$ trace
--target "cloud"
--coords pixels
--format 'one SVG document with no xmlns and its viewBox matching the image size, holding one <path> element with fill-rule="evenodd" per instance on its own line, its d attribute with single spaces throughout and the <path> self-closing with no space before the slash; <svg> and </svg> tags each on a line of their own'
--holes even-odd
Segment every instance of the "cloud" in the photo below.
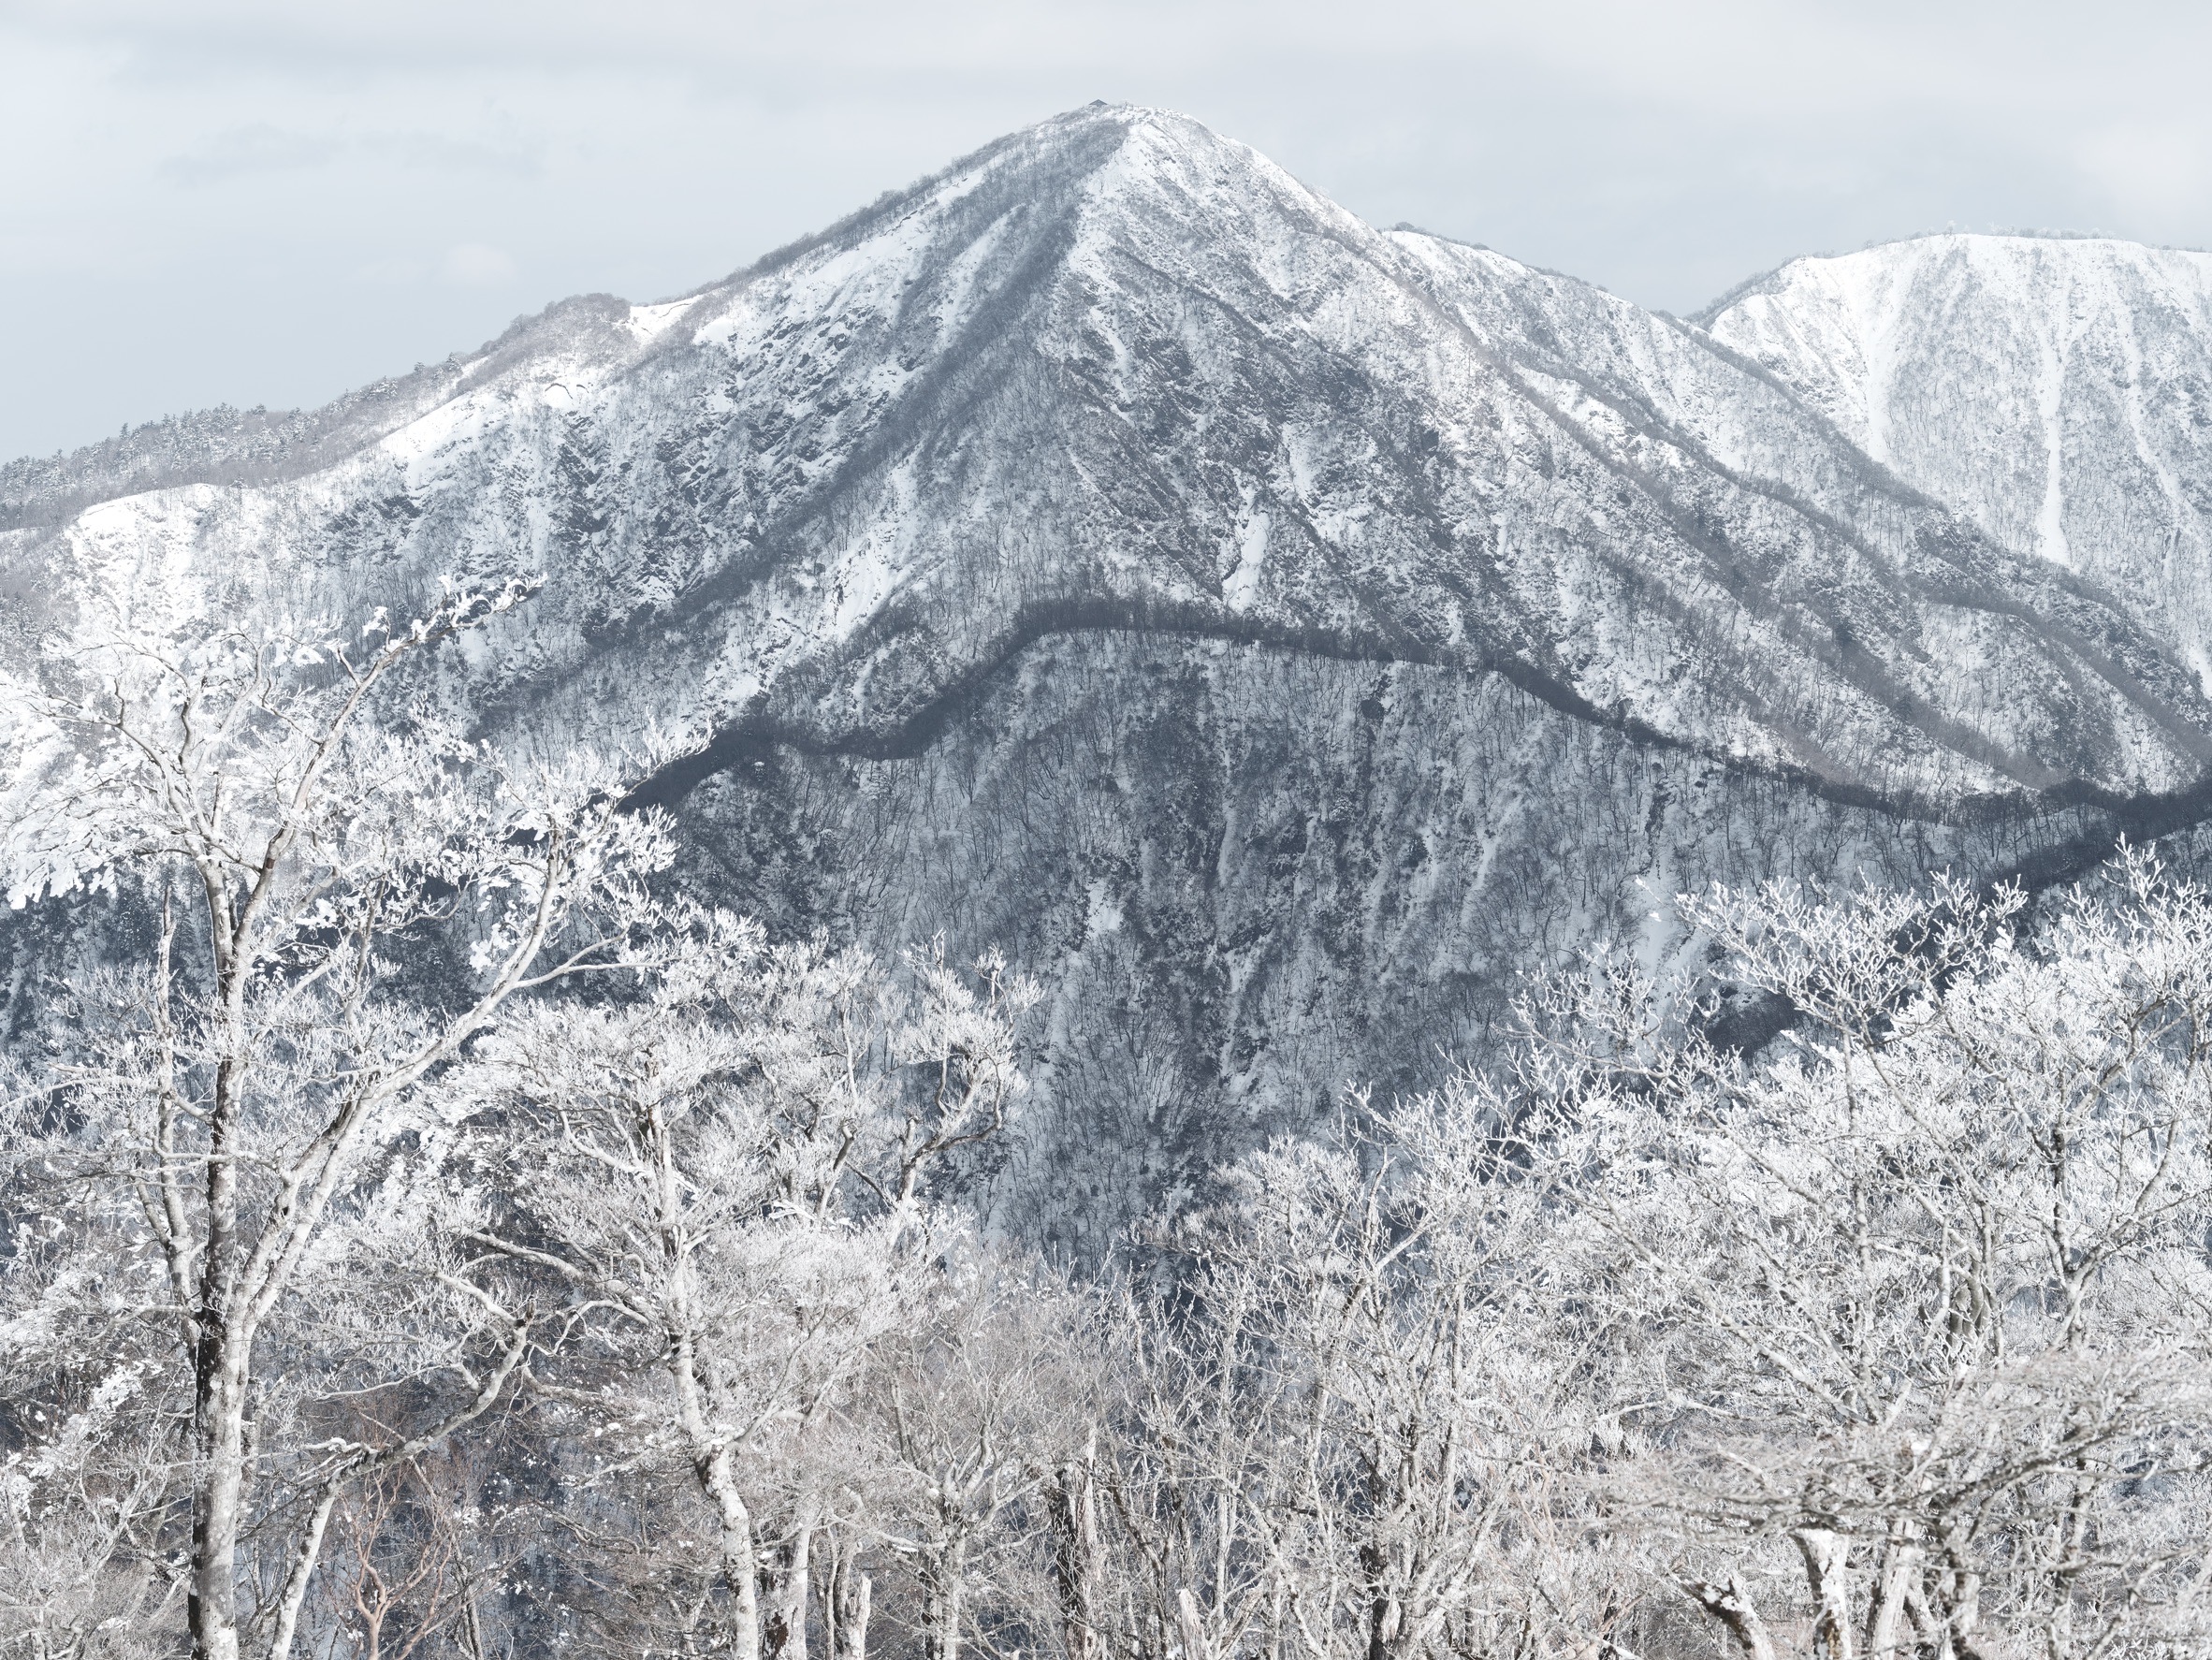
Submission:
<svg viewBox="0 0 2212 1660">
<path fill-rule="evenodd" d="M 422 283 L 432 273 L 433 266 L 424 259 L 403 256 L 392 256 L 378 259 L 358 269 L 355 274 L 358 281 L 379 286 L 406 286 Z"/>
<path fill-rule="evenodd" d="M 496 287 L 513 283 L 517 275 L 517 268 L 512 256 L 499 248 L 477 242 L 465 242 L 448 249 L 440 265 L 441 275 L 448 283 L 466 287 Z"/>
<path fill-rule="evenodd" d="M 2212 124 L 2190 111 L 2168 112 L 2163 119 L 2124 121 L 2087 136 L 2077 152 L 2080 167 L 2130 216 L 2154 226 L 2186 227 L 2193 219 L 2195 234 L 2202 239 L 2207 229 L 2202 209 L 2212 188 Z"/>
<path fill-rule="evenodd" d="M 504 142 L 431 131 L 379 133 L 363 138 L 363 148 L 406 166 L 448 174 L 473 172 L 519 178 L 535 176 L 543 171 L 545 145 L 542 140 Z"/>
<path fill-rule="evenodd" d="M 1596 281 L 1637 302 L 1683 312 L 1781 259 L 1945 225 L 2045 225 L 2187 244 L 2212 242 L 2212 152 L 2200 66 L 2212 58 L 2212 10 L 2179 0 L 2111 0 L 2089 21 L 2074 0 L 1579 0 L 1572 7 L 1498 0 L 0 0 L 0 311 L 50 321 L 11 344 L 0 454 L 51 447 L 181 403 L 315 400 L 397 364 L 472 346 L 522 306 L 593 290 L 649 299 L 686 291 L 1019 126 L 1098 97 L 1173 107 L 1247 142 L 1371 222 L 1408 221 Z M 113 368 L 89 376 L 70 342 L 111 341 Z"/>
<path fill-rule="evenodd" d="M 188 186 L 211 185 L 254 175 L 319 168 L 331 161 L 343 148 L 342 141 L 329 136 L 281 129 L 269 124 L 233 127 L 211 135 L 186 153 L 169 158 L 160 165 L 163 175 Z"/>
<path fill-rule="evenodd" d="M 434 282 L 453 288 L 493 289 L 508 286 L 517 281 L 519 267 L 513 255 L 498 247 L 474 240 L 454 244 L 433 259 L 404 253 L 386 254 L 353 269 L 353 281 L 386 289 L 416 287 Z"/>
</svg>

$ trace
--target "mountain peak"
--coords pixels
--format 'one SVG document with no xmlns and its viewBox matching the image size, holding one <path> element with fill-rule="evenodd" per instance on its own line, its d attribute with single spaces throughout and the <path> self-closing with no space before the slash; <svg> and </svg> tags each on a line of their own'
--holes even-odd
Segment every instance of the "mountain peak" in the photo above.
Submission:
<svg viewBox="0 0 2212 1660">
<path fill-rule="evenodd" d="M 2187 810 L 2212 761 L 2212 714 L 2172 646 L 2212 609 L 2181 581 L 2121 597 L 2093 563 L 2134 521 L 2081 517 L 2107 461 L 2138 456 L 2141 502 L 2202 488 L 2179 441 L 2211 331 L 2167 289 L 2140 288 L 2126 329 L 2074 342 L 2046 294 L 1986 277 L 1979 241 L 1793 265 L 1702 331 L 1482 249 L 1364 224 L 1244 147 L 1176 112 L 1111 104 L 1070 111 L 1004 138 L 735 275 L 658 304 L 585 296 L 523 322 L 484 348 L 302 416 L 212 416 L 40 474 L 0 539 L 7 651 L 95 596 L 170 605 L 182 622 L 280 609 L 402 614 L 442 578 L 539 590 L 446 659 L 421 692 L 513 753 L 620 749 L 649 725 L 691 745 L 636 791 L 678 817 L 687 882 L 794 932 L 826 928 L 887 953 L 937 932 L 1066 968 L 1046 1079 L 1120 1128 L 1074 1121 L 1038 1158 L 1058 1159 L 1211 1157 L 1185 1102 L 1257 1102 L 1294 1122 L 1314 1076 L 1424 1083 L 1416 1061 L 1499 1018 L 1517 972 L 1604 939 L 1661 956 L 1648 893 L 1790 874 L 1910 880 L 1944 862 L 1987 876 Z M 1949 473 L 1986 401 L 2007 416 L 2057 408 L 2000 454 L 2058 452 L 2065 559 L 2014 534 L 2009 503 L 2044 502 L 2045 477 Z M 2174 570 L 2212 570 L 2176 517 Z"/>
<path fill-rule="evenodd" d="M 2212 419 L 2212 255 L 2113 240 L 1947 232 L 1839 255 L 1797 259 L 1728 299 L 1705 320 L 1713 337 L 1776 373 L 1877 461 L 1960 512 L 2006 547 L 2066 569 L 2111 592 L 2182 652 L 2201 679 L 2212 684 L 2212 455 L 2203 437 Z"/>
</svg>

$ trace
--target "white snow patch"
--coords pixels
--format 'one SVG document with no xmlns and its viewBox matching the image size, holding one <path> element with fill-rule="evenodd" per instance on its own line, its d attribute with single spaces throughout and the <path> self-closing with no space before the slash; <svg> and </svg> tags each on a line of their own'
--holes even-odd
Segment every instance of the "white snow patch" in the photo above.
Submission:
<svg viewBox="0 0 2212 1660">
<path fill-rule="evenodd" d="M 441 403 L 415 421 L 384 437 L 376 446 L 412 473 L 418 463 L 430 456 L 467 441 L 480 439 L 488 429 L 497 424 L 491 414 L 502 400 L 500 395 L 489 386 Z"/>
<path fill-rule="evenodd" d="M 2037 553 L 2052 562 L 2072 568 L 2063 523 L 2063 397 L 2066 378 L 2063 343 L 2047 325 L 2039 330 L 2038 411 L 2041 420 L 2045 463 L 2045 486 L 2037 519 Z"/>
<path fill-rule="evenodd" d="M 642 342 L 650 342 L 676 324 L 696 302 L 696 298 L 649 305 L 633 305 L 625 320 L 627 328 Z"/>
<path fill-rule="evenodd" d="M 1265 561 L 1271 520 L 1267 512 L 1254 512 L 1246 520 L 1240 538 L 1238 561 L 1224 588 L 1224 597 L 1231 611 L 1248 610 L 1257 598 Z"/>
<path fill-rule="evenodd" d="M 1122 906 L 1111 894 L 1104 878 L 1092 878 L 1086 887 L 1087 905 L 1085 925 L 1086 939 L 1120 932 L 1124 925 L 1125 917 Z"/>
</svg>

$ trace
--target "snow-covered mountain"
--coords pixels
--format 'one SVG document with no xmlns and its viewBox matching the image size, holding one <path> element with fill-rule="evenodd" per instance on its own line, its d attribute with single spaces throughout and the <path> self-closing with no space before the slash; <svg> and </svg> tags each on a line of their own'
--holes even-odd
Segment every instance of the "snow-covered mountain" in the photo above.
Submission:
<svg viewBox="0 0 2212 1660">
<path fill-rule="evenodd" d="M 1009 1202 L 1029 1227 L 1075 1238 L 1112 1222 L 1133 1189 L 1173 1187 L 1243 1135 L 1311 1117 L 1347 1077 L 1411 1085 L 1483 1045 L 1521 971 L 1609 939 L 1656 956 L 1679 950 L 1658 901 L 1713 878 L 2063 867 L 2113 832 L 2184 823 L 2212 755 L 2212 722 L 2177 605 L 2113 592 L 2095 531 L 2069 519 L 2066 561 L 1869 441 L 1840 401 L 1743 332 L 1748 306 L 1790 342 L 1784 281 L 1698 328 L 1477 248 L 1364 225 L 1244 148 L 1167 113 L 1099 105 L 1016 135 L 725 282 L 654 306 L 594 297 L 558 305 L 484 349 L 305 415 L 214 414 L 0 473 L 8 650 L 94 590 L 194 614 L 269 605 L 399 609 L 440 575 L 542 577 L 545 591 L 457 663 L 446 691 L 507 743 L 618 742 L 648 721 L 692 735 L 694 753 L 643 786 L 685 824 L 689 879 L 793 927 L 823 925 L 887 947 L 943 928 L 961 945 L 996 941 L 1055 978 L 1040 1108 Z"/>
<path fill-rule="evenodd" d="M 1714 337 L 1772 371 L 1878 462 L 1968 517 L 1999 543 L 2088 578 L 2167 638 L 2202 680 L 2212 681 L 2212 253 L 2155 249 L 2110 240 L 1946 234 L 1881 246 L 1841 257 L 1797 259 L 1726 299 L 1705 320 Z"/>
</svg>

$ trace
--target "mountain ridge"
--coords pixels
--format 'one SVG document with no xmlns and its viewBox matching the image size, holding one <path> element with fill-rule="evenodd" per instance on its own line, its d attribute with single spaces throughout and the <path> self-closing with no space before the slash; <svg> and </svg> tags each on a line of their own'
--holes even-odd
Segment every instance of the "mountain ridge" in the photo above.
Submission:
<svg viewBox="0 0 2212 1660">
<path fill-rule="evenodd" d="M 1877 246 L 1851 255 L 1792 261 L 1712 313 L 1710 331 L 1779 374 L 1868 453 L 1965 516 L 2001 545 L 2094 579 L 2171 642 L 2203 682 L 2212 671 L 2212 466 L 2205 444 L 2212 422 L 2212 255 L 2099 238 L 2052 239 L 1956 234 Z"/>
<path fill-rule="evenodd" d="M 264 608 L 399 612 L 438 578 L 538 581 L 540 597 L 451 656 L 424 687 L 510 748 L 618 747 L 645 724 L 683 735 L 691 754 L 638 788 L 678 821 L 684 881 L 791 931 L 825 930 L 886 951 L 938 931 L 1052 970 L 1037 1122 L 1005 1201 L 1008 1222 L 1090 1249 L 1136 1200 L 1193 1182 L 1225 1151 L 1326 1111 L 1336 1078 L 1412 1088 L 1484 1052 L 1526 970 L 1613 944 L 1657 965 L 1696 962 L 1699 946 L 1652 907 L 1711 880 L 1916 881 L 1944 863 L 1981 878 L 2070 867 L 2123 830 L 2184 830 L 2212 800 L 2212 706 L 2151 611 L 1999 535 L 1856 444 L 1802 387 L 1806 367 L 1468 243 L 1367 226 L 1247 149 L 1170 113 L 1094 105 L 1000 140 L 728 278 L 651 305 L 585 296 L 519 323 L 484 351 L 354 394 L 255 476 L 191 483 L 62 509 L 98 479 L 43 473 L 0 534 L 0 580 L 23 596 L 0 651 L 26 652 L 88 594 L 128 594 L 178 627 Z M 1070 1184 L 1090 1197 L 1072 1218 L 1048 1197 Z"/>
</svg>

